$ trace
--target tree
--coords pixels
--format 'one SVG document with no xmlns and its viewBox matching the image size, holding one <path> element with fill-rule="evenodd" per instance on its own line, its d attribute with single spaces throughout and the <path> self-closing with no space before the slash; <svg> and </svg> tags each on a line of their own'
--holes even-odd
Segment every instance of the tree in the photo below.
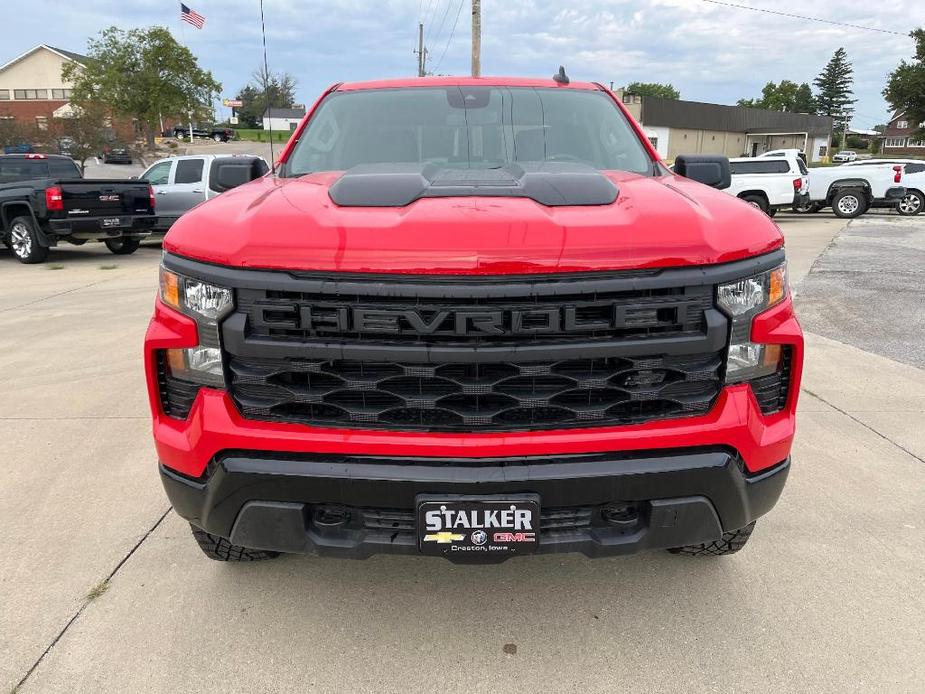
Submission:
<svg viewBox="0 0 925 694">
<path fill-rule="evenodd" d="M 779 83 L 768 82 L 762 90 L 762 97 L 758 99 L 741 99 L 737 102 L 738 106 L 790 112 L 815 113 L 815 105 L 809 84 L 803 83 L 799 85 L 789 80 L 783 80 Z"/>
<path fill-rule="evenodd" d="M 895 70 L 890 73 L 887 85 L 883 91 L 883 95 L 895 110 L 904 112 L 906 121 L 919 124 L 917 135 L 920 139 L 925 139 L 925 30 L 918 29 L 911 32 L 910 36 L 914 39 L 916 47 L 913 61 L 908 63 L 903 59 Z"/>
<path fill-rule="evenodd" d="M 652 96 L 667 99 L 680 100 L 680 92 L 670 84 L 634 82 L 628 85 L 624 88 L 624 92 L 631 94 L 643 96 Z"/>
<path fill-rule="evenodd" d="M 261 66 L 254 71 L 250 82 L 238 92 L 236 98 L 242 100 L 243 106 L 235 109 L 241 127 L 252 128 L 262 127 L 262 121 L 263 115 L 267 108 L 267 94 L 269 94 L 269 105 L 273 108 L 291 108 L 295 101 L 296 80 L 290 73 L 270 73 L 265 80 L 265 74 Z"/>
<path fill-rule="evenodd" d="M 843 130 L 850 121 L 853 110 L 852 105 L 857 101 L 853 97 L 853 68 L 847 57 L 847 52 L 841 46 L 835 53 L 814 82 L 818 92 L 816 96 L 817 112 L 822 115 L 830 116 L 834 119 L 836 130 Z"/>
<path fill-rule="evenodd" d="M 30 135 L 22 125 L 13 117 L 9 115 L 0 113 L 0 153 L 2 153 L 2 148 L 8 146 L 12 146 L 31 141 Z"/>
<path fill-rule="evenodd" d="M 221 91 L 221 84 L 214 79 L 211 73 L 200 68 L 194 55 L 186 47 L 179 45 L 166 28 L 156 26 L 125 31 L 113 26 L 99 33 L 99 37 L 88 42 L 88 60 L 86 64 L 70 62 L 63 67 L 62 78 L 72 84 L 72 103 L 84 109 L 93 103 L 107 105 L 115 115 L 137 119 L 144 131 L 148 149 L 154 149 L 154 137 L 161 114 L 186 114 L 190 112 L 199 117 L 211 112 L 212 97 Z"/>
<path fill-rule="evenodd" d="M 50 130 L 50 135 L 55 139 L 68 138 L 70 141 L 68 149 L 69 154 L 84 172 L 86 160 L 94 156 L 100 152 L 106 143 L 108 134 L 111 129 L 111 117 L 106 107 L 97 102 L 90 102 L 81 107 L 73 107 L 73 116 L 53 120 Z"/>
</svg>

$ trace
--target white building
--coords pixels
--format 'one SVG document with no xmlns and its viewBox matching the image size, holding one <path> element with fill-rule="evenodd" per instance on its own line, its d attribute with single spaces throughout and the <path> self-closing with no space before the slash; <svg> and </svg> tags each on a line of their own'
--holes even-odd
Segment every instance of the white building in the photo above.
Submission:
<svg viewBox="0 0 925 694">
<path fill-rule="evenodd" d="M 263 117 L 263 128 L 268 131 L 272 126 L 272 130 L 290 132 L 295 130 L 298 124 L 305 115 L 306 111 L 304 107 L 297 108 L 271 108 L 264 112 Z"/>
</svg>

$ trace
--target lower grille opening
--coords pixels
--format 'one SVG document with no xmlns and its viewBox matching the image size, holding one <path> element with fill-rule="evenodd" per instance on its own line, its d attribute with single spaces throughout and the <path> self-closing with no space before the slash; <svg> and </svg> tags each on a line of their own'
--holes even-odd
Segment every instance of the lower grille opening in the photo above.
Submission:
<svg viewBox="0 0 925 694">
<path fill-rule="evenodd" d="M 186 419 L 190 411 L 201 386 L 196 384 L 173 377 L 168 374 L 164 352 L 160 350 L 157 353 L 157 372 L 161 405 L 165 414 L 178 419 Z"/>
<path fill-rule="evenodd" d="M 231 395 L 245 418 L 304 423 L 309 425 L 437 431 L 507 431 L 632 424 L 658 419 L 701 415 L 709 411 L 720 391 L 723 352 L 678 356 L 618 357 L 541 362 L 461 363 L 430 364 L 410 363 L 385 363 L 339 360 L 259 360 L 230 356 Z"/>
</svg>

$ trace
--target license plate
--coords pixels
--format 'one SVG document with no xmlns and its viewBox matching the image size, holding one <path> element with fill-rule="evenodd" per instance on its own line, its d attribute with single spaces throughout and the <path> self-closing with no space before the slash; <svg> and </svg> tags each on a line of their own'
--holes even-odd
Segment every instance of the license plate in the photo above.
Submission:
<svg viewBox="0 0 925 694">
<path fill-rule="evenodd" d="M 417 511 L 418 544 L 420 552 L 427 555 L 442 556 L 456 560 L 471 560 L 475 561 L 496 559 L 535 552 L 539 539 L 540 510 L 538 497 L 534 495 L 514 495 L 502 497 L 469 496 L 455 497 L 419 497 Z"/>
<path fill-rule="evenodd" d="M 121 220 L 118 216 L 113 218 L 101 218 L 101 226 L 104 228 L 110 228 L 117 227 L 121 226 Z"/>
</svg>

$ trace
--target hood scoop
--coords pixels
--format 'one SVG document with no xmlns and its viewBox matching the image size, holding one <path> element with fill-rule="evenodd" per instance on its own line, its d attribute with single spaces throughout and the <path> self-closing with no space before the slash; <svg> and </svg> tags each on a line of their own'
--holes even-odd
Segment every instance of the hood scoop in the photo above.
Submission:
<svg viewBox="0 0 925 694">
<path fill-rule="evenodd" d="M 492 169 L 456 169 L 442 168 L 432 163 L 367 164 L 357 166 L 345 172 L 329 189 L 329 196 L 337 205 L 345 207 L 404 207 L 421 198 L 454 197 L 506 197 L 529 198 L 544 206 L 599 206 L 614 203 L 619 191 L 612 181 L 596 169 L 580 163 L 564 162 L 523 162 Z"/>
</svg>

